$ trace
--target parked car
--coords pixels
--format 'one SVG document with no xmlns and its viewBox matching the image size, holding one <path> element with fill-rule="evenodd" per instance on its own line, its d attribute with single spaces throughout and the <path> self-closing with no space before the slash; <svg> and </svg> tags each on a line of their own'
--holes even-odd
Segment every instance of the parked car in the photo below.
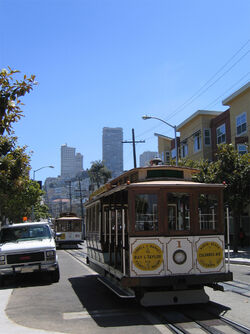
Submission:
<svg viewBox="0 0 250 334">
<path fill-rule="evenodd" d="M 37 272 L 35 271 L 43 272 L 47 275 L 52 283 L 58 282 L 60 277 L 58 261 L 54 236 L 48 223 L 38 222 L 32 223 L 23 223 L 3 226 L 0 232 L 0 281 L 3 275 L 12 275 L 18 273 Z"/>
</svg>

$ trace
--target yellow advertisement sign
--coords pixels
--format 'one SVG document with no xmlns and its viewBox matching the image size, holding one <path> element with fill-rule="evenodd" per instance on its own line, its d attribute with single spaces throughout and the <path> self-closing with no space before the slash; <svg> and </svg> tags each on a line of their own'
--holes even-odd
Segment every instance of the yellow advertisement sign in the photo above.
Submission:
<svg viewBox="0 0 250 334">
<path fill-rule="evenodd" d="M 160 247 L 157 245 L 153 243 L 143 243 L 139 245 L 133 250 L 132 257 L 133 264 L 139 269 L 145 271 L 151 271 L 155 270 L 160 267 L 163 261 L 163 253 Z"/>
<path fill-rule="evenodd" d="M 209 241 L 202 243 L 199 247 L 197 253 L 197 258 L 198 262 L 202 267 L 207 268 L 216 268 L 221 262 L 223 258 L 223 251 L 222 247 L 216 242 Z"/>
</svg>

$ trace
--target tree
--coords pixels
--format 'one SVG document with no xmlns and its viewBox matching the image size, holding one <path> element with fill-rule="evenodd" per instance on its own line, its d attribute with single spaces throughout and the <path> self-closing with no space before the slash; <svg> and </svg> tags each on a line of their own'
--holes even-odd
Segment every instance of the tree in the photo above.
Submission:
<svg viewBox="0 0 250 334">
<path fill-rule="evenodd" d="M 23 116 L 23 112 L 21 109 L 22 104 L 20 98 L 21 97 L 30 92 L 37 83 L 35 80 L 35 75 L 31 75 L 30 77 L 24 76 L 22 80 L 18 80 L 14 78 L 15 74 L 20 73 L 19 71 L 10 69 L 8 66 L 8 70 L 3 68 L 0 73 L 0 135 L 3 135 L 6 130 L 9 135 L 11 132 L 12 124 L 16 122 Z"/>
<path fill-rule="evenodd" d="M 200 164 L 200 173 L 195 177 L 198 182 L 219 183 L 225 182 L 227 186 L 224 193 L 224 198 L 225 204 L 227 204 L 232 213 L 234 229 L 234 251 L 238 252 L 238 239 L 240 224 L 240 217 L 250 202 L 250 153 L 241 155 L 234 148 L 232 144 L 225 144 L 218 146 L 218 151 L 216 155 L 216 161 L 211 163 L 206 161 Z"/>
<path fill-rule="evenodd" d="M 17 146 L 17 137 L 12 137 L 0 136 L 0 221 L 4 222 L 7 219 L 12 222 L 20 222 L 24 216 L 31 217 L 32 206 L 35 206 L 38 210 L 41 205 L 41 197 L 43 193 L 40 188 L 38 183 L 29 179 L 30 161 L 29 155 L 25 152 L 26 148 Z"/>
<path fill-rule="evenodd" d="M 97 161 L 92 162 L 92 165 L 88 172 L 92 185 L 97 185 L 98 188 L 103 184 L 107 183 L 109 178 L 111 178 L 111 171 L 107 169 L 107 168 L 102 161 L 98 160 L 100 161 L 95 160 Z"/>
</svg>

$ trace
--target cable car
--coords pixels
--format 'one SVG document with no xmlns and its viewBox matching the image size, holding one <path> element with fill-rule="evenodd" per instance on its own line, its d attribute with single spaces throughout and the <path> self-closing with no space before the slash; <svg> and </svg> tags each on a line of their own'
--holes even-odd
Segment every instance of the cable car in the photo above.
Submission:
<svg viewBox="0 0 250 334">
<path fill-rule="evenodd" d="M 138 298 L 143 306 L 200 303 L 207 303 L 209 299 L 203 287 L 209 286 L 220 290 L 219 282 L 232 280 L 232 274 L 225 262 L 225 253 L 223 191 L 226 185 L 220 184 L 210 184 L 194 182 L 192 177 L 199 171 L 195 169 L 175 166 L 154 165 L 149 167 L 136 168 L 126 172 L 94 192 L 85 204 L 86 210 L 86 229 L 87 263 L 100 275 L 98 279 L 119 296 L 125 298 Z"/>
<path fill-rule="evenodd" d="M 54 224 L 54 230 L 56 234 L 56 242 L 59 247 L 62 245 L 75 245 L 79 244 L 83 242 L 83 223 L 82 219 L 78 217 L 73 213 L 62 213 L 59 217 L 55 219 Z"/>
</svg>

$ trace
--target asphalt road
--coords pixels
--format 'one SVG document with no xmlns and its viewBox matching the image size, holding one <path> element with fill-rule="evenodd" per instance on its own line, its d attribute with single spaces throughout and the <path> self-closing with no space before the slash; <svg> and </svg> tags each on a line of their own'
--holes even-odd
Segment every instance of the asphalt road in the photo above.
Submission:
<svg viewBox="0 0 250 334">
<path fill-rule="evenodd" d="M 43 279 L 32 275 L 19 278 L 14 281 L 14 289 L 7 307 L 6 312 L 8 317 L 15 322 L 23 326 L 67 333 L 84 333 L 96 333 L 135 333 L 152 334 L 160 332 L 153 326 L 149 326 L 150 324 L 143 314 L 142 309 L 134 300 L 122 300 L 117 297 L 97 280 L 96 274 L 87 267 L 83 265 L 62 250 L 58 250 L 61 277 L 59 283 L 53 284 L 46 283 Z M 6 282 L 8 285 L 12 282 Z"/>
<path fill-rule="evenodd" d="M 13 288 L 13 290 L 6 311 L 7 316 L 14 322 L 22 326 L 56 332 L 77 334 L 79 333 L 90 334 L 107 333 L 132 334 L 136 333 L 151 334 L 159 333 L 166 334 L 170 333 L 168 329 L 163 325 L 160 320 L 153 317 L 149 310 L 140 306 L 133 300 L 124 300 L 117 297 L 97 280 L 97 275 L 85 265 L 75 259 L 63 250 L 58 251 L 61 276 L 59 283 L 51 284 L 39 276 L 30 274 L 24 275 L 13 280 L 6 281 L 5 288 Z M 226 316 L 250 327 L 250 299 L 246 297 L 235 294 L 229 291 L 225 292 L 215 291 L 211 289 L 207 288 L 207 292 L 210 296 L 210 300 L 215 303 L 211 304 L 215 307 L 219 306 Z M 240 275 L 248 280 L 250 276 L 250 267 L 245 267 L 241 266 Z"/>
</svg>

